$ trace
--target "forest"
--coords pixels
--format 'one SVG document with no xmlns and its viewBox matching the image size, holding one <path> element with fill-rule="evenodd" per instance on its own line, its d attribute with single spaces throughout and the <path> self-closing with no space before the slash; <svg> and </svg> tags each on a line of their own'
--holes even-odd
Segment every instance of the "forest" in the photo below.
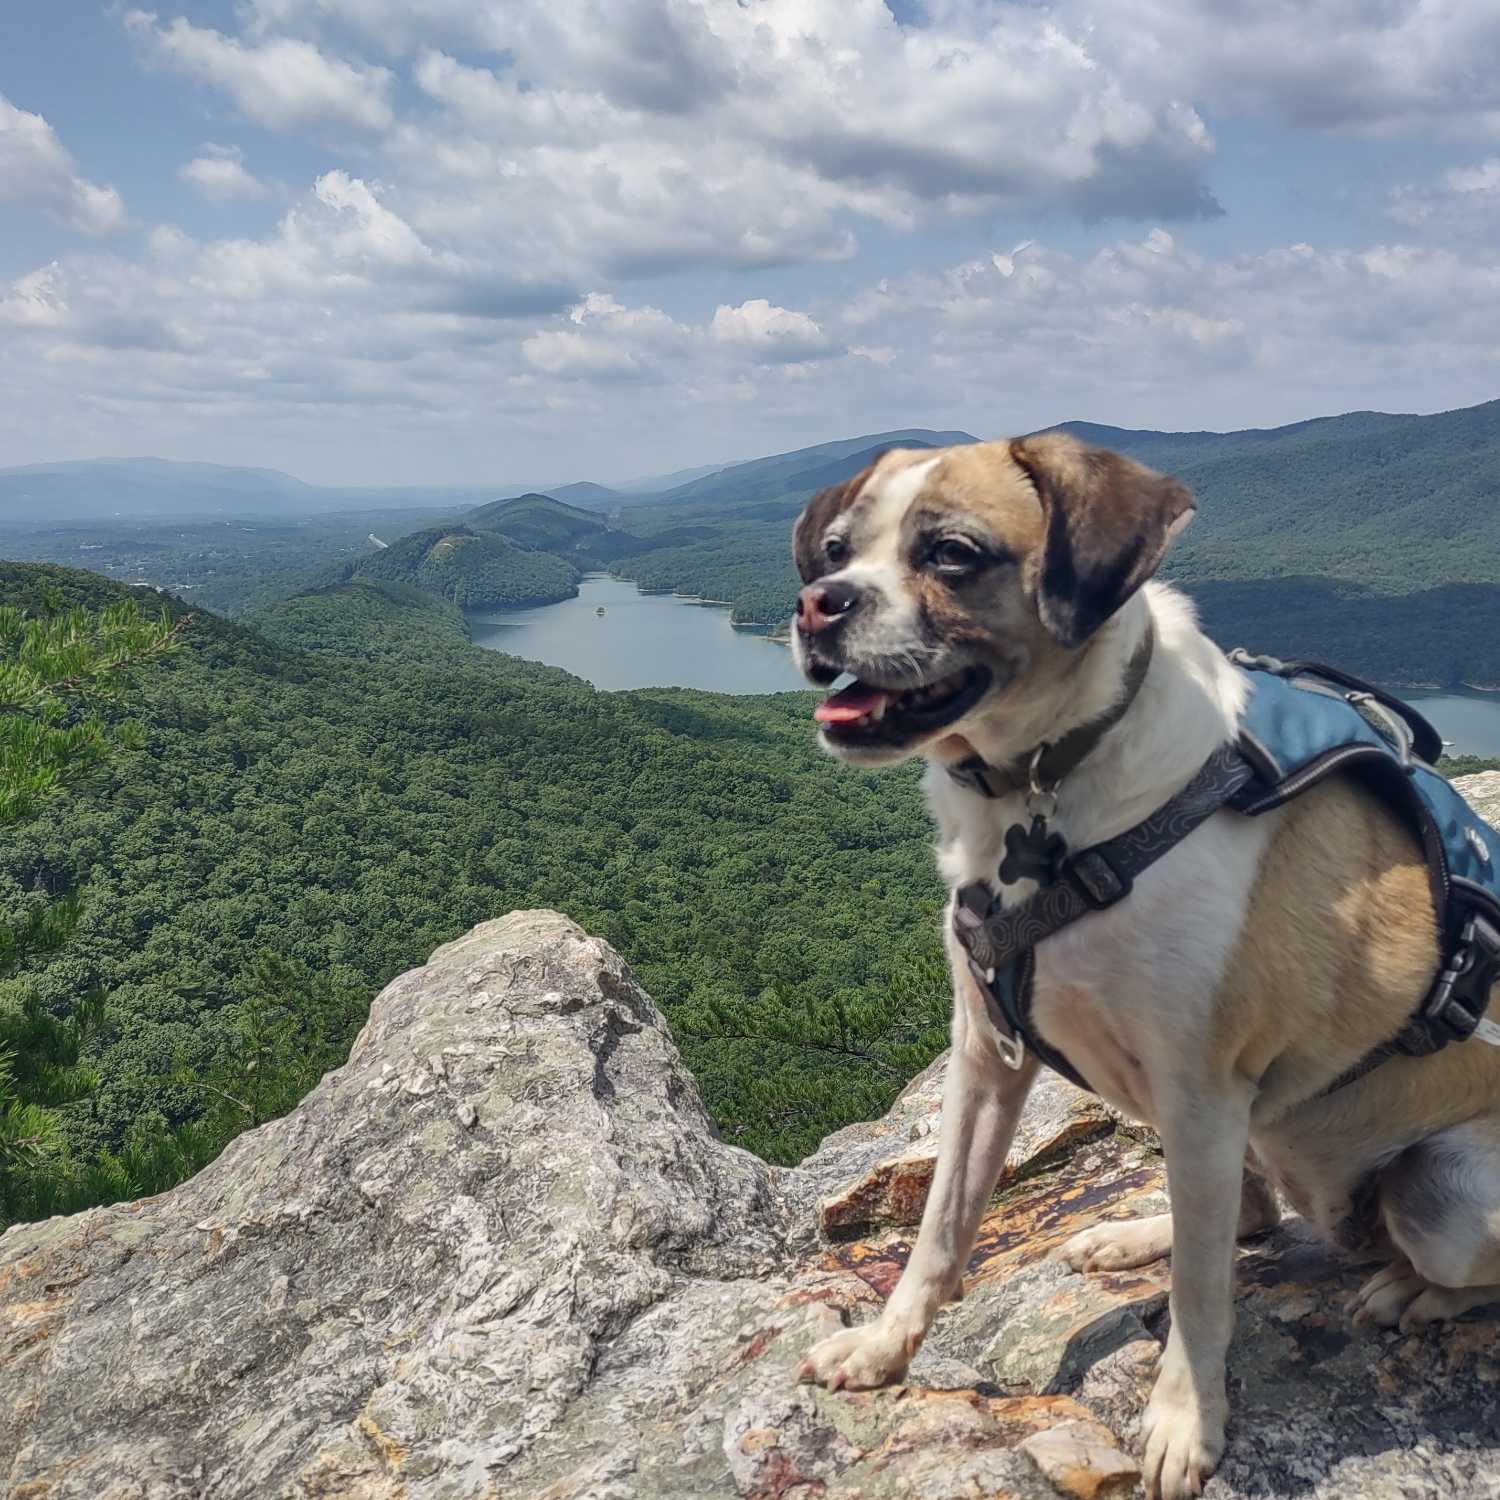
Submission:
<svg viewBox="0 0 1500 1500">
<path fill-rule="evenodd" d="M 182 625 L 180 649 L 132 669 L 122 703 L 106 709 L 138 729 L 92 778 L 9 830 L 0 855 L 0 917 L 16 924 L 36 903 L 77 891 L 80 907 L 72 940 L 0 982 L 0 1012 L 62 1022 L 77 1012 L 78 1054 L 91 1085 L 57 1105 L 59 1136 L 24 1175 L 11 1174 L 3 1211 L 18 1219 L 157 1190 L 204 1164 L 237 1132 L 283 1111 L 344 1055 L 376 989 L 471 924 L 520 907 L 555 906 L 619 946 L 663 1009 L 725 1136 L 777 1161 L 797 1160 L 831 1128 L 877 1113 L 946 1039 L 947 992 L 936 922 L 941 900 L 914 771 L 854 773 L 819 754 L 807 729 L 809 694 L 733 697 L 674 689 L 605 694 L 560 671 L 472 648 L 453 605 L 401 584 L 359 579 L 296 597 L 239 624 L 199 611 Z M 105 606 L 128 592 L 89 573 L 15 564 L 0 566 L 0 604 L 33 610 L 47 588 L 69 605 Z M 165 600 L 175 621 L 191 611 Z"/>
<path fill-rule="evenodd" d="M 778 1162 L 798 1160 L 831 1128 L 876 1114 L 945 1041 L 947 993 L 936 923 L 941 901 L 914 769 L 856 773 L 821 756 L 806 725 L 811 695 L 729 696 L 670 688 L 606 694 L 561 671 L 472 647 L 463 612 L 567 598 L 585 569 L 606 565 L 644 585 L 728 600 L 741 621 L 784 621 L 796 595 L 786 533 L 810 483 L 868 461 L 870 438 L 742 465 L 747 491 L 732 468 L 603 513 L 531 493 L 443 516 L 426 509 L 242 522 L 101 523 L 29 533 L 33 557 L 51 547 L 129 579 L 189 570 L 191 599 L 45 563 L 0 563 L 0 636 L 61 630 L 72 609 L 147 647 L 110 656 L 119 691 L 84 705 L 29 688 L 46 713 L 0 722 L 31 755 L 69 734 L 100 751 L 87 776 L 52 793 L 0 794 L 0 1222 L 163 1189 L 211 1159 L 234 1134 L 283 1112 L 344 1056 L 377 988 L 474 923 L 521 906 L 556 906 L 619 946 L 663 1008 L 724 1135 Z M 1202 515 L 1166 571 L 1194 595 L 1208 631 L 1224 644 L 1329 660 L 1388 685 L 1500 685 L 1500 537 L 1495 506 L 1500 405 L 1430 418 L 1345 417 L 1262 434 L 1172 434 L 1081 428 L 1081 434 L 1183 473 L 1201 493 Z M 78 646 L 65 647 L 58 682 L 85 682 Z M 145 619 L 163 610 L 157 651 Z"/>
<path fill-rule="evenodd" d="M 580 570 L 571 560 L 553 553 L 521 545 L 498 532 L 452 525 L 431 528 L 401 538 L 390 546 L 334 568 L 331 576 L 342 581 L 356 576 L 405 583 L 475 610 L 516 608 L 555 602 L 576 595 Z"/>
</svg>

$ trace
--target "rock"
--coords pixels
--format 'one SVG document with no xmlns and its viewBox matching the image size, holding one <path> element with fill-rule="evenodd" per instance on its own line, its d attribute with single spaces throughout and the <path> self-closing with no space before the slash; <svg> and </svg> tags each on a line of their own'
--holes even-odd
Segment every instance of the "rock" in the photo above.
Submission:
<svg viewBox="0 0 1500 1500">
<path fill-rule="evenodd" d="M 1061 1240 L 1096 1216 L 1160 1210 L 1164 1178 L 1156 1151 L 1053 1081 L 1041 1092 L 968 1268 L 966 1299 L 944 1311 L 902 1387 L 851 1396 L 794 1384 L 794 1369 L 812 1342 L 845 1323 L 874 1316 L 909 1254 L 919 1194 L 882 1166 L 931 1141 L 942 1083 L 941 1063 L 913 1083 L 884 1120 L 839 1132 L 799 1169 L 773 1169 L 717 1138 L 659 1014 L 615 952 L 558 915 L 533 911 L 481 926 L 384 990 L 345 1067 L 327 1076 L 291 1116 L 239 1138 L 211 1168 L 167 1195 L 11 1230 L 0 1241 L 0 1493 L 23 1500 L 693 1500 L 884 1500 L 1125 1495 L 1137 1481 L 1131 1451 L 1164 1333 L 1169 1267 L 1082 1278 L 1049 1257 Z M 1229 1446 L 1210 1500 L 1500 1496 L 1493 1390 L 1500 1375 L 1493 1318 L 1407 1336 L 1355 1331 L 1339 1305 L 1360 1275 L 1291 1222 L 1242 1253 Z M 833 1239 L 818 1236 L 820 1202 L 850 1203 Z"/>
<path fill-rule="evenodd" d="M 1082 1500 L 1102 1500 L 1131 1493 L 1141 1473 L 1139 1465 L 1116 1447 L 1109 1432 L 1096 1422 L 1065 1422 L 1024 1439 L 1019 1446 L 1058 1491 Z"/>
<path fill-rule="evenodd" d="M 917 1143 L 876 1159 L 854 1180 L 824 1200 L 819 1215 L 822 1232 L 837 1239 L 884 1224 L 918 1223 L 932 1180 L 937 1155 L 941 1114 L 941 1088 L 946 1072 L 946 1056 L 933 1065 L 897 1100 L 891 1133 L 857 1137 L 862 1160 L 871 1144 L 884 1143 L 898 1130 Z M 1095 1097 L 1049 1072 L 1038 1078 L 1009 1154 L 1002 1185 L 1039 1167 L 1081 1141 L 1113 1131 L 1117 1122 L 1111 1111 Z M 831 1148 L 846 1161 L 854 1139 Z M 831 1150 L 826 1142 L 814 1163 Z M 927 1110 L 918 1116 L 919 1101 Z"/>
<path fill-rule="evenodd" d="M 1453 784 L 1480 814 L 1493 825 L 1500 826 L 1500 771 L 1489 771 L 1472 775 L 1453 778 Z"/>
</svg>

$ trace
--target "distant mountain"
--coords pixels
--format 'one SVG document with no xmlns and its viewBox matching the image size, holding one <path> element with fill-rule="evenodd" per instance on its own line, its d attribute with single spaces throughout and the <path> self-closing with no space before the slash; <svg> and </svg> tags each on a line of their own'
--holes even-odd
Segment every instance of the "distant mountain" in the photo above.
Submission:
<svg viewBox="0 0 1500 1500">
<path fill-rule="evenodd" d="M 619 498 L 618 491 L 590 481 L 579 481 L 545 490 L 546 494 L 555 499 L 596 507 L 613 505 Z"/>
<path fill-rule="evenodd" d="M 29 527 L 81 520 L 129 518 L 269 519 L 384 507 L 460 509 L 496 492 L 496 486 L 325 486 L 310 484 L 277 470 L 164 460 L 150 457 L 67 461 L 0 469 L 0 526 Z"/>
<path fill-rule="evenodd" d="M 789 482 L 794 488 L 814 490 L 838 483 L 859 473 L 895 446 L 912 450 L 936 448 L 938 443 L 907 437 L 898 444 L 884 440 L 871 446 L 800 471 L 792 476 Z"/>
<path fill-rule="evenodd" d="M 713 464 L 685 468 L 665 474 L 641 477 L 621 482 L 614 486 L 616 493 L 627 495 L 649 495 L 676 488 L 698 478 L 718 472 L 731 465 L 722 462 Z"/>
<path fill-rule="evenodd" d="M 502 533 L 528 546 L 550 548 L 573 545 L 582 538 L 608 530 L 606 518 L 599 513 L 566 503 L 551 495 L 529 492 L 522 495 L 491 502 L 467 512 L 463 517 L 464 524 L 472 528 Z"/>
<path fill-rule="evenodd" d="M 610 527 L 604 515 L 537 493 L 528 493 L 514 498 L 493 502 L 467 513 L 463 519 L 471 529 L 497 532 L 524 546 L 556 553 L 583 569 L 605 566 L 613 561 L 659 543 L 644 541 L 631 533 Z"/>
<path fill-rule="evenodd" d="M 137 458 L 63 462 L 0 470 L 0 521 L 25 524 L 126 515 L 270 515 L 318 509 L 316 488 L 278 471 Z"/>
<path fill-rule="evenodd" d="M 901 446 L 948 446 L 980 441 L 970 434 L 959 431 L 935 431 L 927 429 L 905 429 L 824 443 L 729 466 L 651 496 L 623 497 L 624 502 L 648 503 L 653 506 L 740 507 L 750 502 L 780 499 L 790 494 L 819 487 L 818 482 L 807 483 L 806 476 L 830 471 L 830 467 L 858 455 L 875 455 L 889 448 Z M 869 457 L 848 472 L 853 473 L 870 461 Z"/>
</svg>

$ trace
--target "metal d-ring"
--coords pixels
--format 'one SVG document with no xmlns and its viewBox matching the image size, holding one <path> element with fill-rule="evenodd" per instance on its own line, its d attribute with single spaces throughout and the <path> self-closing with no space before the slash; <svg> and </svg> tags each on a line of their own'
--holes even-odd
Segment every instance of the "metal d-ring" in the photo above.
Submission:
<svg viewBox="0 0 1500 1500">
<path fill-rule="evenodd" d="M 1048 821 L 1055 813 L 1058 805 L 1057 791 L 1061 782 L 1044 783 L 1041 778 L 1040 768 L 1042 759 L 1051 746 L 1044 742 L 1033 751 L 1028 768 L 1028 792 L 1025 805 L 1028 814 Z"/>
</svg>

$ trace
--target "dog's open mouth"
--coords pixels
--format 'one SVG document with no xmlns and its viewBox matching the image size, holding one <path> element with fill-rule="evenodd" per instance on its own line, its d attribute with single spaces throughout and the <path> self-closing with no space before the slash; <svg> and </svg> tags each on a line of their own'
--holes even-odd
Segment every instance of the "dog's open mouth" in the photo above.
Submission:
<svg viewBox="0 0 1500 1500">
<path fill-rule="evenodd" d="M 842 745 L 896 745 L 955 722 L 979 701 L 989 686 L 992 676 L 987 668 L 974 665 L 914 689 L 890 689 L 859 680 L 826 698 L 815 710 L 815 718 L 829 742 Z"/>
</svg>

